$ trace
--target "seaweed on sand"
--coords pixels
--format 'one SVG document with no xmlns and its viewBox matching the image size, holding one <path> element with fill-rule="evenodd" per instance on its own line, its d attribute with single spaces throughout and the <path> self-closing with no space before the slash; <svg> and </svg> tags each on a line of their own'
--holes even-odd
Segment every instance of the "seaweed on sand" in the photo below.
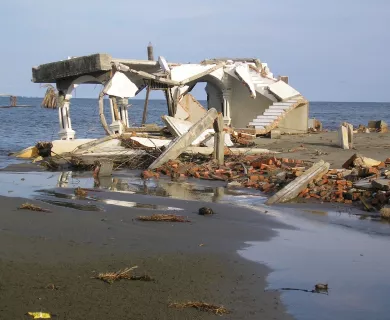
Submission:
<svg viewBox="0 0 390 320">
<path fill-rule="evenodd" d="M 188 301 L 190 302 L 180 303 L 172 303 L 168 306 L 170 307 L 179 309 L 190 308 L 194 308 L 201 311 L 209 312 L 213 313 L 217 315 L 229 314 L 231 312 L 222 306 L 196 301 Z"/>
<path fill-rule="evenodd" d="M 18 209 L 28 210 L 40 212 L 50 212 L 50 210 L 46 209 L 44 209 L 36 205 L 28 203 L 25 203 L 21 205 Z"/>
<path fill-rule="evenodd" d="M 134 267 L 123 269 L 125 270 L 120 270 L 116 272 L 112 272 L 100 273 L 96 276 L 92 278 L 97 279 L 98 279 L 110 284 L 123 279 L 127 280 L 131 280 L 132 277 L 131 272 L 135 269 L 139 267 L 137 266 L 132 266 Z"/>
<path fill-rule="evenodd" d="M 172 214 L 154 214 L 150 216 L 141 216 L 137 217 L 137 220 L 144 221 L 148 221 L 167 222 L 189 222 L 191 221 L 185 218 L 185 217 Z"/>
</svg>

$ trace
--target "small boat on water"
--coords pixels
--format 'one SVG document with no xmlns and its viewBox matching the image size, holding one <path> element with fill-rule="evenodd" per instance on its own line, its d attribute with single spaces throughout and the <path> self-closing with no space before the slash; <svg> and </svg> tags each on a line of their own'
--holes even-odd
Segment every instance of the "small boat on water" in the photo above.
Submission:
<svg viewBox="0 0 390 320">
<path fill-rule="evenodd" d="M 0 105 L 0 108 L 9 108 L 26 107 L 33 107 L 33 105 L 18 105 L 17 102 L 17 96 L 9 95 L 0 95 L 0 97 L 9 97 L 10 99 L 10 104 L 8 105 Z"/>
</svg>

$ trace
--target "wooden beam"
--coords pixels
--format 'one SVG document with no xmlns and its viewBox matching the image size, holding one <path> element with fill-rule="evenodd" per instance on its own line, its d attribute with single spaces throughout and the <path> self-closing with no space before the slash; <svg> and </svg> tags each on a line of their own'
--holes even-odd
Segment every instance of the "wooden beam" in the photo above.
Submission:
<svg viewBox="0 0 390 320">
<path fill-rule="evenodd" d="M 150 83 L 147 87 L 146 95 L 145 100 L 143 113 L 142 122 L 141 124 L 144 125 L 146 123 L 147 117 L 148 106 L 150 91 Z"/>
</svg>

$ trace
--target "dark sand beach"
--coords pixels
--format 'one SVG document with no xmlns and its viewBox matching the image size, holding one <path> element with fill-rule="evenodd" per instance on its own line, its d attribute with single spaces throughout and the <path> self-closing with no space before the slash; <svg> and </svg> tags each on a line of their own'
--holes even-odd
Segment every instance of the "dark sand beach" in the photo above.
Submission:
<svg viewBox="0 0 390 320">
<path fill-rule="evenodd" d="M 265 279 L 270 270 L 265 266 L 245 260 L 237 254 L 237 250 L 244 247 L 244 241 L 265 241 L 274 235 L 273 227 L 284 227 L 266 216 L 252 210 L 221 204 L 207 204 L 218 214 L 211 216 L 198 216 L 197 211 L 204 203 L 138 195 L 110 193 L 108 198 L 136 201 L 140 197 L 148 197 L 152 202 L 182 208 L 174 213 L 187 216 L 191 223 L 143 222 L 136 220 L 136 216 L 154 214 L 155 210 L 132 208 L 98 204 L 102 211 L 85 211 L 51 205 L 37 201 L 27 200 L 52 212 L 38 212 L 17 209 L 27 199 L 0 197 L 0 319 L 22 319 L 27 311 L 42 311 L 57 315 L 56 319 L 214 319 L 217 315 L 192 309 L 179 310 L 167 307 L 173 302 L 201 301 L 222 305 L 232 313 L 222 316 L 227 319 L 290 319 L 279 299 L 279 293 L 264 291 L 266 284 Z M 156 282 L 122 280 L 111 285 L 91 278 L 100 272 L 114 271 L 138 265 L 137 275 L 149 274 Z M 91 196 L 108 197 L 107 192 L 91 192 Z"/>
</svg>

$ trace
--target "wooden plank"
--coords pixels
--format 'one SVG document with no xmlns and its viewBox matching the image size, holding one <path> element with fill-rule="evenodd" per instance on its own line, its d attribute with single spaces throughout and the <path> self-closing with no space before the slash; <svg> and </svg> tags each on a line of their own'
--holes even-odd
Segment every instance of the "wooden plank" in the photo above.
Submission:
<svg viewBox="0 0 390 320">
<path fill-rule="evenodd" d="M 322 160 L 315 164 L 301 175 L 266 201 L 266 204 L 269 205 L 277 203 L 282 203 L 287 202 L 297 197 L 302 190 L 306 188 L 309 183 L 318 177 L 323 175 L 329 170 L 330 164 L 325 162 Z"/>
</svg>

